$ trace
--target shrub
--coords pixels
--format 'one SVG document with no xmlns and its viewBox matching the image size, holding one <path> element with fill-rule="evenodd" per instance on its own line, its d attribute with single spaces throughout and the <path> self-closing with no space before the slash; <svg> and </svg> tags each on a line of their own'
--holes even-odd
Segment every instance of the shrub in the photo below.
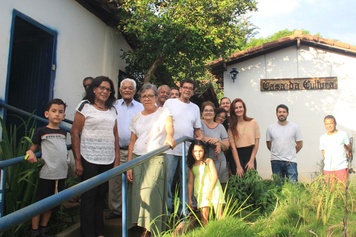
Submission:
<svg viewBox="0 0 356 237">
<path fill-rule="evenodd" d="M 256 170 L 249 170 L 243 177 L 235 176 L 236 175 L 231 176 L 229 180 L 227 185 L 227 189 L 226 193 L 228 197 L 238 200 L 240 204 L 245 203 L 246 206 L 250 206 L 246 209 L 249 211 L 258 211 L 255 213 L 261 214 L 267 212 L 271 212 L 274 208 L 277 198 L 277 193 L 280 191 L 281 187 L 277 185 L 274 181 L 270 180 L 263 180 L 258 174 Z"/>
<path fill-rule="evenodd" d="M 6 176 L 4 204 L 4 215 L 8 214 L 18 210 L 32 203 L 37 182 L 38 177 L 37 172 L 37 168 L 38 164 L 30 164 L 27 162 L 22 162 L 18 164 L 10 166 L 5 169 Z M 0 143 L 0 160 L 5 160 L 20 156 L 23 156 L 30 145 L 34 130 L 34 121 L 30 118 L 26 121 L 22 119 L 22 123 L 19 127 L 13 126 L 9 126 L 9 132 L 7 131 L 6 126 L 2 118 L 0 120 L 2 131 L 2 139 Z M 14 237 L 18 236 L 21 237 L 25 236 L 29 229 L 29 222 L 26 222 L 14 229 L 8 231 L 3 234 L 4 237 Z M 20 139 L 17 138 L 19 130 L 26 132 Z"/>
</svg>

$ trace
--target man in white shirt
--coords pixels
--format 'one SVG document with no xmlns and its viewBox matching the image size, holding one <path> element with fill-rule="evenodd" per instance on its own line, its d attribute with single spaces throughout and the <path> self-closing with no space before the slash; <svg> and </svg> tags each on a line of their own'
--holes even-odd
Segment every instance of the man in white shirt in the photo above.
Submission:
<svg viewBox="0 0 356 237">
<path fill-rule="evenodd" d="M 119 135 L 120 153 L 120 164 L 126 163 L 128 154 L 128 146 L 130 141 L 131 131 L 129 130 L 129 126 L 131 122 L 132 117 L 143 110 L 143 106 L 139 101 L 134 100 L 134 96 L 136 92 L 136 83 L 134 79 L 125 78 L 120 84 L 119 92 L 122 98 L 116 101 L 114 105 L 117 111 L 117 122 Z M 110 180 L 109 181 L 109 191 L 108 204 L 110 211 L 109 215 L 105 217 L 107 220 L 114 219 L 121 217 L 122 205 L 122 179 L 121 175 L 120 175 Z"/>
<path fill-rule="evenodd" d="M 271 124 L 268 128 L 266 132 L 266 139 L 267 147 L 271 153 L 271 159 L 272 173 L 279 176 L 282 180 L 286 178 L 291 181 L 296 182 L 298 181 L 298 175 L 296 154 L 298 153 L 303 146 L 302 136 L 301 131 L 298 125 L 294 123 L 287 121 L 287 118 L 289 114 L 289 110 L 287 106 L 283 104 L 279 104 L 276 109 L 276 115 L 279 120 L 275 123 Z"/>
<path fill-rule="evenodd" d="M 347 181 L 348 175 L 348 160 L 351 156 L 351 149 L 352 145 L 346 132 L 335 129 L 337 123 L 335 117 L 332 115 L 327 115 L 324 119 L 325 128 L 327 132 L 320 137 L 320 149 L 322 153 L 324 160 L 324 164 L 323 171 L 325 179 L 328 184 L 333 184 L 335 181 L 343 183 L 345 185 Z"/>
<path fill-rule="evenodd" d="M 173 118 L 174 130 L 174 140 L 184 136 L 188 136 L 199 140 L 203 140 L 203 133 L 201 129 L 200 110 L 198 106 L 190 101 L 190 99 L 194 94 L 195 89 L 195 85 L 194 81 L 189 79 L 183 80 L 179 89 L 180 94 L 180 98 L 172 98 L 166 101 L 163 107 L 168 108 Z M 172 201 L 173 197 L 171 190 L 175 172 L 178 167 L 180 170 L 180 182 L 182 183 L 181 165 L 182 157 L 182 145 L 178 145 L 172 150 L 167 151 L 168 163 L 168 199 L 167 201 L 169 214 L 172 213 L 173 207 Z M 181 203 L 182 205 L 182 199 L 183 195 L 181 194 Z M 187 183 L 187 179 L 183 182 Z"/>
</svg>

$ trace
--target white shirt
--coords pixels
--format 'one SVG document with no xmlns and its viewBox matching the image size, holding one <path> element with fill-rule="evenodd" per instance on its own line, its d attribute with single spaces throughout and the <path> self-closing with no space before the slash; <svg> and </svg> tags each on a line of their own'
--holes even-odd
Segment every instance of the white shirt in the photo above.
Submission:
<svg viewBox="0 0 356 237">
<path fill-rule="evenodd" d="M 85 121 L 82 132 L 81 136 L 80 149 L 81 154 L 85 160 L 91 163 L 96 164 L 110 164 L 114 162 L 115 158 L 115 138 L 113 130 L 115 125 L 116 119 L 116 111 L 114 107 L 113 107 L 106 111 L 102 111 L 97 109 L 86 101 L 81 101 L 76 110 L 85 117 Z"/>
<path fill-rule="evenodd" d="M 277 121 L 269 126 L 266 132 L 266 141 L 271 141 L 271 160 L 275 160 L 286 161 L 297 163 L 296 154 L 296 141 L 302 141 L 302 135 L 299 127 L 296 123 L 289 122 L 285 125 L 280 125 Z"/>
<path fill-rule="evenodd" d="M 334 171 L 343 169 L 348 168 L 348 163 L 346 155 L 346 151 L 344 145 L 349 145 L 349 139 L 347 133 L 343 131 L 337 131 L 335 134 L 329 135 L 325 133 L 320 138 L 320 150 L 324 150 L 324 170 L 329 171 Z"/>
<path fill-rule="evenodd" d="M 148 115 L 144 115 L 140 112 L 133 117 L 130 127 L 130 130 L 138 137 L 134 145 L 133 153 L 137 155 L 143 155 L 149 152 L 159 148 L 163 146 L 166 136 L 166 131 L 165 124 L 166 118 L 170 116 L 169 109 L 160 107 L 157 111 L 153 113 Z"/>
<path fill-rule="evenodd" d="M 187 103 L 182 102 L 177 98 L 171 98 L 166 101 L 163 107 L 168 108 L 173 118 L 174 130 L 174 139 L 177 139 L 183 136 L 188 136 L 194 138 L 194 128 L 201 128 L 200 112 L 199 107 L 195 104 L 191 102 Z M 169 154 L 178 156 L 182 156 L 182 144 L 178 144 L 173 150 L 170 150 L 166 153 Z"/>
</svg>

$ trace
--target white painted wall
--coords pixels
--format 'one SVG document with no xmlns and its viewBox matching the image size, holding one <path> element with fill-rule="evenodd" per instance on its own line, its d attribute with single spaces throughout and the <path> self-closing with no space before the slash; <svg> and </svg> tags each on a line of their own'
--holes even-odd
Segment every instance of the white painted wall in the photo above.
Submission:
<svg viewBox="0 0 356 237">
<path fill-rule="evenodd" d="M 75 108 L 81 99 L 84 91 L 82 84 L 82 78 L 89 76 L 96 76 L 103 75 L 107 76 L 113 80 L 117 91 L 118 71 L 125 69 L 125 62 L 119 57 L 122 53 L 121 49 L 127 51 L 130 47 L 122 36 L 76 2 L 73 0 L 33 0 L 29 1 L 17 0 L 2 0 L 0 10 L 0 20 L 1 24 L 0 37 L 0 99 L 4 100 L 7 73 L 12 16 L 13 8 L 28 16 L 43 25 L 57 32 L 58 34 L 56 56 L 56 72 L 54 88 L 54 96 L 65 100 L 68 105 L 67 112 L 67 118 L 73 119 Z"/>
<path fill-rule="evenodd" d="M 338 124 L 337 128 L 348 132 L 349 136 L 356 137 L 356 74 L 355 70 L 356 58 L 341 55 L 309 47 L 303 45 L 299 50 L 294 46 L 229 66 L 224 74 L 224 83 L 225 95 L 231 99 L 240 98 L 245 101 L 247 108 L 247 115 L 256 119 L 260 127 L 261 135 L 259 150 L 257 154 L 258 171 L 263 178 L 270 178 L 272 174 L 270 164 L 270 154 L 266 146 L 265 133 L 269 124 L 277 121 L 275 109 L 278 104 L 286 104 L 289 108 L 289 115 L 288 120 L 297 123 L 301 127 L 304 145 L 302 149 L 297 155 L 299 175 L 299 180 L 308 180 L 314 176 L 314 172 L 321 171 L 318 165 L 322 157 L 319 148 L 319 138 L 324 132 L 323 118 L 328 114 L 335 115 Z M 338 90 L 292 91 L 260 92 L 260 79 L 301 78 L 304 77 L 338 77 Z M 229 74 L 234 66 L 240 71 L 234 84 Z"/>
</svg>

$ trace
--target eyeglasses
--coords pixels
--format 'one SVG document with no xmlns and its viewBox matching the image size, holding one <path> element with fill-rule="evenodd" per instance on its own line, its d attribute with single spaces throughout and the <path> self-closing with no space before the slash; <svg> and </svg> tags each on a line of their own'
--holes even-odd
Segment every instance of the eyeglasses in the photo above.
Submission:
<svg viewBox="0 0 356 237">
<path fill-rule="evenodd" d="M 147 95 L 141 95 L 141 99 L 152 99 L 156 96 L 154 95 L 151 94 Z"/>
<path fill-rule="evenodd" d="M 191 87 L 183 86 L 182 88 L 185 90 L 193 90 L 195 88 Z"/>
<path fill-rule="evenodd" d="M 216 116 L 216 117 L 222 120 L 226 120 L 226 117 L 219 115 Z"/>
<path fill-rule="evenodd" d="M 203 110 L 203 112 L 208 113 L 213 113 L 215 111 L 213 110 Z"/>
<path fill-rule="evenodd" d="M 103 86 L 99 86 L 98 89 L 102 91 L 106 91 L 106 92 L 110 93 L 113 91 L 109 88 L 107 88 Z"/>
</svg>

